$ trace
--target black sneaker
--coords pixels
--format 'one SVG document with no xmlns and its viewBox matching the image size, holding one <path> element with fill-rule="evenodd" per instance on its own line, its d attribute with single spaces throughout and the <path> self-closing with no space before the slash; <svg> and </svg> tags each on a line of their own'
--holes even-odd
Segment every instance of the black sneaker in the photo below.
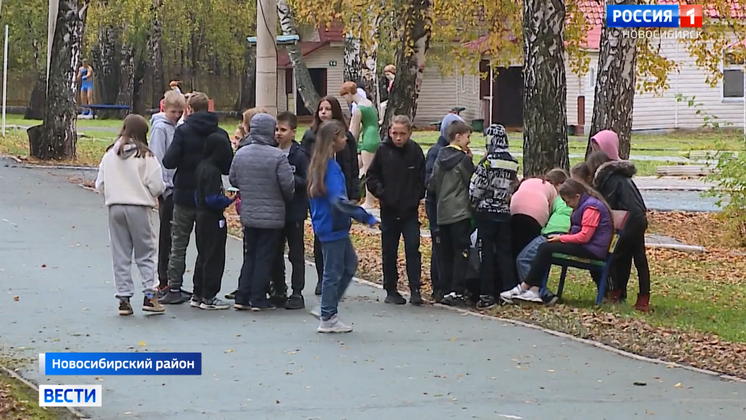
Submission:
<svg viewBox="0 0 746 420">
<path fill-rule="evenodd" d="M 168 286 L 164 287 L 166 288 L 159 288 L 157 292 L 157 296 L 159 300 L 160 299 L 164 297 L 169 291 L 170 290 Z"/>
<path fill-rule="evenodd" d="M 284 305 L 286 309 L 290 310 L 305 309 L 305 304 L 303 296 L 299 294 L 294 294 L 289 297 Z"/>
<path fill-rule="evenodd" d="M 284 307 L 288 299 L 287 295 L 282 294 L 284 295 L 272 295 L 269 299 L 269 300 L 274 306 L 279 307 Z"/>
<path fill-rule="evenodd" d="M 235 300 L 235 297 L 238 292 L 238 290 L 234 290 L 234 291 L 229 293 L 225 295 L 225 298 L 229 300 Z"/>
<path fill-rule="evenodd" d="M 437 290 L 432 292 L 431 298 L 434 303 L 442 303 L 442 301 L 445 295 L 443 292 Z"/>
<path fill-rule="evenodd" d="M 559 301 L 559 297 L 557 296 L 552 292 L 548 290 L 544 290 L 546 291 L 541 295 L 541 297 L 543 301 L 546 305 L 551 305 L 555 304 Z"/>
<path fill-rule="evenodd" d="M 455 292 L 451 292 L 442 299 L 441 303 L 445 305 L 455 307 L 464 308 L 468 307 L 467 300 L 464 295 L 460 294 L 456 294 Z"/>
<path fill-rule="evenodd" d="M 175 290 L 171 289 L 164 297 L 158 301 L 162 304 L 181 304 L 186 302 L 191 299 L 191 295 L 186 293 L 182 289 Z"/>
<path fill-rule="evenodd" d="M 234 304 L 234 309 L 241 311 L 244 311 L 251 310 L 251 306 L 249 304 L 235 303 Z"/>
<path fill-rule="evenodd" d="M 145 312 L 155 313 L 156 314 L 161 314 L 165 312 L 165 307 L 160 303 L 155 295 L 149 296 L 145 295 L 144 297 L 142 310 Z"/>
<path fill-rule="evenodd" d="M 120 299 L 119 306 L 119 315 L 122 316 L 128 316 L 133 315 L 133 309 L 129 301 L 129 299 Z"/>
<path fill-rule="evenodd" d="M 411 292 L 410 299 L 410 304 L 412 305 L 419 306 L 423 304 L 423 300 L 419 291 L 415 292 Z"/>
<path fill-rule="evenodd" d="M 276 305 L 269 301 L 264 301 L 266 302 L 257 303 L 251 302 L 250 305 L 250 310 L 256 312 L 268 310 L 272 310 L 276 309 Z"/>
<path fill-rule="evenodd" d="M 315 288 L 314 294 L 317 296 L 321 296 L 322 292 L 322 285 L 321 280 L 319 280 Z"/>
<path fill-rule="evenodd" d="M 216 297 L 209 299 L 203 299 L 200 304 L 199 308 L 205 310 L 225 310 L 230 308 L 230 304 L 221 300 Z"/>
<path fill-rule="evenodd" d="M 397 292 L 395 291 L 393 292 L 387 292 L 387 295 L 383 303 L 390 304 L 402 305 L 406 304 L 406 299 Z"/>
<path fill-rule="evenodd" d="M 494 307 L 498 305 L 497 304 L 495 297 L 490 295 L 481 295 L 479 300 L 477 303 L 477 309 L 482 310 L 486 310 Z"/>
<path fill-rule="evenodd" d="M 202 298 L 192 295 L 189 302 L 191 307 L 198 308 L 200 308 L 200 306 L 202 302 Z"/>
</svg>

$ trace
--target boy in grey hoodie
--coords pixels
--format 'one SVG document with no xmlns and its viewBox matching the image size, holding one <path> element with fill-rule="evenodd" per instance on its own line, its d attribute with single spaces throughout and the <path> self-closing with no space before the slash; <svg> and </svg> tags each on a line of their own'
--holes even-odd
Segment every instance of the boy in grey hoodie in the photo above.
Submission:
<svg viewBox="0 0 746 420">
<path fill-rule="evenodd" d="M 160 294 L 168 290 L 168 278 L 167 274 L 171 244 L 171 224 L 174 206 L 173 199 L 173 179 L 175 170 L 165 169 L 162 162 L 168 148 L 173 140 L 177 122 L 182 116 L 185 106 L 185 98 L 179 91 L 171 90 L 164 95 L 164 111 L 153 115 L 150 121 L 151 128 L 149 144 L 151 150 L 161 165 L 163 180 L 166 186 L 164 193 L 158 197 L 158 202 L 160 225 L 158 247 L 158 266 L 159 288 Z"/>
</svg>

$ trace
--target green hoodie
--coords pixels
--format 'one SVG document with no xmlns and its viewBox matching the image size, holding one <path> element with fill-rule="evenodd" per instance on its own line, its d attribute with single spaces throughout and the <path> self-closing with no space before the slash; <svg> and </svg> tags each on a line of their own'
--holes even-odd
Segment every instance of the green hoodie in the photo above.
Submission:
<svg viewBox="0 0 746 420">
<path fill-rule="evenodd" d="M 470 179 L 475 170 L 472 160 L 460 147 L 452 145 L 441 149 L 437 157 L 430 182 L 430 190 L 437 196 L 437 225 L 443 225 L 452 224 L 472 217 L 472 208 L 469 196 L 469 189 Z"/>
<path fill-rule="evenodd" d="M 552 211 L 549 219 L 547 225 L 543 228 L 541 232 L 543 235 L 563 233 L 569 232 L 571 224 L 571 214 L 573 209 L 567 205 L 565 201 L 558 195 L 553 202 Z"/>
</svg>

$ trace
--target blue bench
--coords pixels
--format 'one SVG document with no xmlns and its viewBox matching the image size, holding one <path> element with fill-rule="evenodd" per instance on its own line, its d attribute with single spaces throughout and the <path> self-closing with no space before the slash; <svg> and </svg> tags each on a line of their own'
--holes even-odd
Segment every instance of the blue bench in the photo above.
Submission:
<svg viewBox="0 0 746 420">
<path fill-rule="evenodd" d="M 113 104 L 91 104 L 87 105 L 81 105 L 81 108 L 90 109 L 95 119 L 95 111 L 106 110 L 112 110 L 129 111 L 131 107 L 127 105 Z"/>
<path fill-rule="evenodd" d="M 577 268 L 593 272 L 600 272 L 601 276 L 599 281 L 596 305 L 601 304 L 605 293 L 608 280 L 608 272 L 610 264 L 620 237 L 621 236 L 628 217 L 628 211 L 612 211 L 612 215 L 615 231 L 610 244 L 607 256 L 605 260 L 599 260 L 587 259 L 565 254 L 556 253 L 552 254 L 551 265 L 556 265 L 562 268 L 560 279 L 556 295 L 559 299 L 562 294 L 567 273 L 569 267 Z M 541 289 L 542 295 L 546 290 L 550 270 L 548 269 L 543 279 Z"/>
</svg>

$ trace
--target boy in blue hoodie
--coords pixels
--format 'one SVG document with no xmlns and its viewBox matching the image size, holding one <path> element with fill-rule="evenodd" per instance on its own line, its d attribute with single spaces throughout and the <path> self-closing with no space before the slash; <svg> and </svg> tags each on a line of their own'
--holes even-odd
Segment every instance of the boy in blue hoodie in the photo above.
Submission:
<svg viewBox="0 0 746 420">
<path fill-rule="evenodd" d="M 164 95 L 164 112 L 153 115 L 150 122 L 151 127 L 150 134 L 149 147 L 161 165 L 163 178 L 166 188 L 165 192 L 158 198 L 158 206 L 160 223 L 158 249 L 158 265 L 159 291 L 161 295 L 168 290 L 168 273 L 169 257 L 171 249 L 171 227 L 174 207 L 173 194 L 173 179 L 175 170 L 165 169 L 162 162 L 168 148 L 173 140 L 177 123 L 183 114 L 186 102 L 185 97 L 179 91 L 171 90 Z"/>
<path fill-rule="evenodd" d="M 288 309 L 303 309 L 305 306 L 302 292 L 305 286 L 304 222 L 307 217 L 309 204 L 306 189 L 306 178 L 309 162 L 309 157 L 305 150 L 295 140 L 297 125 L 297 117 L 288 111 L 278 114 L 275 138 L 281 151 L 286 155 L 294 178 L 295 186 L 295 192 L 292 200 L 286 204 L 285 221 L 282 236 L 273 269 L 272 280 L 272 298 L 274 305 L 281 305 Z M 285 280 L 285 264 L 283 256 L 286 242 L 288 247 L 288 258 L 292 267 L 291 281 L 292 291 L 291 297 L 286 296 L 287 286 Z"/>
</svg>

